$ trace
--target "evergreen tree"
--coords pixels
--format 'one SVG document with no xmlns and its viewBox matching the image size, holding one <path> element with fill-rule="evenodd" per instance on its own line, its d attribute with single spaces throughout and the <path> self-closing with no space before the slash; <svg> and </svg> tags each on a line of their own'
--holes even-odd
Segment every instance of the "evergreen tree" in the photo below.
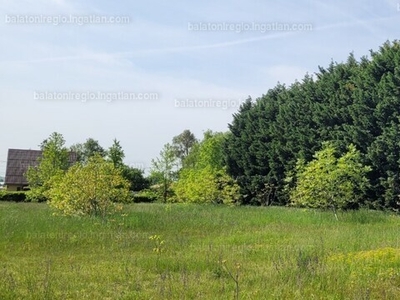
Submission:
<svg viewBox="0 0 400 300">
<path fill-rule="evenodd" d="M 225 158 L 228 173 L 237 180 L 241 188 L 243 204 L 261 204 L 265 201 L 266 187 L 276 189 L 277 193 L 266 193 L 270 195 L 279 195 L 267 201 L 282 204 L 289 203 L 288 195 L 283 188 L 285 175 L 294 169 L 298 159 L 304 159 L 306 164 L 313 159 L 313 155 L 324 141 L 332 142 L 340 156 L 347 152 L 347 145 L 352 144 L 360 150 L 360 159 L 363 164 L 372 166 L 373 170 L 367 174 L 372 187 L 367 191 L 367 198 L 377 207 L 397 208 L 399 185 L 400 164 L 398 151 L 400 106 L 400 42 L 385 43 L 377 52 L 371 51 L 371 57 L 362 57 L 358 62 L 351 53 L 346 62 L 341 63 L 331 62 L 327 68 L 319 67 L 319 72 L 312 76 L 306 75 L 300 82 L 296 82 L 289 87 L 279 84 L 264 95 L 254 101 L 248 99 L 233 116 L 233 120 L 229 127 L 230 133 L 224 146 Z"/>
</svg>

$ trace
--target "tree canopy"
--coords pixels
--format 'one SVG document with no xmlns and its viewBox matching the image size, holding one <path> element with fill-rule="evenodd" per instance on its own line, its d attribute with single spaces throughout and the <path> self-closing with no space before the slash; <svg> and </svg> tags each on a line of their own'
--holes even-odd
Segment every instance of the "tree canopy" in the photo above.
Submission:
<svg viewBox="0 0 400 300">
<path fill-rule="evenodd" d="M 170 143 L 166 143 L 160 153 L 158 158 L 152 160 L 152 167 L 150 173 L 150 177 L 157 188 L 160 194 L 160 198 L 166 203 L 168 199 L 172 193 L 171 185 L 174 180 L 176 180 L 177 174 L 178 162 L 177 164 L 178 159 L 176 156 L 174 147 Z"/>
<path fill-rule="evenodd" d="M 98 154 L 103 157 L 105 157 L 107 153 L 105 149 L 100 145 L 98 141 L 92 138 L 88 138 L 85 142 L 86 143 L 79 143 L 75 144 L 70 147 L 70 150 L 76 153 L 77 154 L 77 158 L 79 162 L 87 163 L 90 158 L 96 154 Z"/>
<path fill-rule="evenodd" d="M 205 131 L 203 140 L 190 152 L 186 159 L 191 163 L 185 163 L 179 174 L 179 179 L 174 185 L 177 201 L 182 202 L 207 203 L 213 202 L 216 203 L 237 203 L 239 194 L 239 187 L 231 177 L 226 173 L 226 169 L 224 163 L 224 156 L 223 147 L 227 134 L 217 132 Z"/>
<path fill-rule="evenodd" d="M 125 156 L 124 152 L 120 143 L 117 139 L 114 139 L 113 142 L 112 146 L 108 149 L 107 154 L 107 155 L 109 159 L 114 165 L 116 167 L 122 167 L 123 165 L 123 160 Z"/>
<path fill-rule="evenodd" d="M 30 200 L 37 201 L 45 199 L 45 193 L 50 187 L 50 181 L 53 176 L 59 175 L 65 173 L 69 167 L 69 153 L 65 145 L 65 141 L 63 137 L 60 133 L 54 132 L 46 139 L 40 145 L 42 151 L 42 155 L 39 159 L 37 167 L 29 167 L 27 171 L 26 175 L 30 188 L 30 190 L 27 195 Z"/>
<path fill-rule="evenodd" d="M 195 136 L 190 130 L 186 129 L 180 134 L 174 137 L 172 141 L 172 146 L 174 149 L 175 155 L 180 162 L 180 165 L 183 166 L 185 159 L 188 155 L 197 142 L 197 140 Z"/>
</svg>

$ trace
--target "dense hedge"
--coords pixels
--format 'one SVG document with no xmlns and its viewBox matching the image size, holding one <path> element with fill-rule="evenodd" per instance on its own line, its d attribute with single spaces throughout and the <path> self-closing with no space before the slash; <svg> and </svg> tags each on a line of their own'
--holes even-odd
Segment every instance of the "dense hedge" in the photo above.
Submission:
<svg viewBox="0 0 400 300">
<path fill-rule="evenodd" d="M 140 193 L 138 194 L 133 195 L 133 202 L 136 203 L 149 203 L 154 202 L 158 199 L 157 198 L 155 195 L 141 194 Z"/>
<path fill-rule="evenodd" d="M 30 202 L 26 197 L 26 192 L 18 192 L 0 191 L 0 201 L 17 202 Z M 147 193 L 136 193 L 138 194 L 134 194 L 132 198 L 134 203 L 149 203 L 154 202 L 157 200 L 157 196 L 153 194 Z M 45 199 L 41 201 L 38 202 L 42 202 L 46 201 Z"/>
<path fill-rule="evenodd" d="M 0 191 L 0 201 L 19 202 L 25 202 L 26 200 L 26 193 L 24 192 L 16 192 Z"/>
</svg>

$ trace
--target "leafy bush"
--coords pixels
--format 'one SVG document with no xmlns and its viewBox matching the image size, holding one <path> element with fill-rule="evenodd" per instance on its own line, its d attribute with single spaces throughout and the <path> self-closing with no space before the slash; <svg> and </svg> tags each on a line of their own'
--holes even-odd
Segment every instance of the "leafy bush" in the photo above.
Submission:
<svg viewBox="0 0 400 300">
<path fill-rule="evenodd" d="M 131 198 L 129 191 L 130 183 L 122 177 L 120 169 L 115 167 L 113 163 L 105 161 L 100 155 L 95 155 L 89 159 L 88 163 L 84 165 L 77 164 L 70 168 L 65 175 L 52 177 L 51 188 L 46 194 L 49 200 L 48 203 L 53 207 L 61 211 L 67 215 L 98 215 L 105 217 L 108 213 L 115 212 L 118 208 L 115 202 L 129 202 Z"/>
<path fill-rule="evenodd" d="M 223 145 L 226 138 L 226 133 L 208 131 L 204 133 L 204 139 L 199 143 L 195 147 L 186 158 L 183 169 L 179 172 L 179 180 L 172 185 L 176 195 L 174 200 L 178 202 L 205 203 L 221 203 L 230 204 L 238 202 L 240 194 L 238 185 L 235 180 L 230 177 L 227 173 L 224 164 Z"/>
<path fill-rule="evenodd" d="M 122 176 L 127 180 L 130 182 L 130 190 L 136 192 L 146 189 L 149 187 L 150 183 L 148 179 L 144 177 L 144 171 L 139 169 L 135 168 L 125 165 L 124 165 L 120 168 L 122 168 Z"/>
<path fill-rule="evenodd" d="M 360 152 L 351 144 L 348 148 L 348 152 L 341 157 L 337 158 L 335 147 L 330 143 L 323 143 L 323 149 L 314 154 L 314 159 L 306 165 L 303 159 L 298 161 L 296 169 L 296 186 L 290 191 L 290 200 L 293 205 L 304 207 L 344 209 L 357 207 L 362 201 L 369 183 L 365 175 L 372 169 L 361 164 Z M 293 181 L 294 177 L 289 176 L 286 181 L 290 182 Z"/>
<path fill-rule="evenodd" d="M 41 146 L 42 154 L 38 161 L 38 165 L 34 167 L 29 167 L 25 175 L 29 183 L 30 189 L 27 193 L 27 198 L 31 201 L 38 202 L 45 201 L 46 196 L 45 195 L 47 191 L 51 188 L 51 180 L 53 176 L 61 176 L 65 173 L 69 166 L 68 156 L 69 158 L 68 149 L 64 147 L 65 141 L 61 134 L 55 132 L 50 135 L 50 137 L 42 142 Z"/>
<path fill-rule="evenodd" d="M 215 171 L 211 166 L 207 166 L 201 169 L 186 169 L 181 172 L 179 181 L 174 184 L 174 189 L 178 202 L 205 203 L 210 203 L 208 202 L 231 204 L 237 202 L 239 194 L 239 187 L 233 179 L 228 176 L 224 170 Z"/>
</svg>

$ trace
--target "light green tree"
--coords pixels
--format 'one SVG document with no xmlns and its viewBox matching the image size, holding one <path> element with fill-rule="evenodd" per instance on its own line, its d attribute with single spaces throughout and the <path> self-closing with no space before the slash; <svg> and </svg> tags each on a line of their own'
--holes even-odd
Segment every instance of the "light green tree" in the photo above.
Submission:
<svg viewBox="0 0 400 300">
<path fill-rule="evenodd" d="M 195 169 L 185 169 L 181 172 L 179 180 L 173 186 L 176 196 L 177 202 L 206 203 L 221 203 L 230 204 L 234 203 L 238 200 L 239 192 L 239 187 L 232 178 L 227 175 L 225 169 L 218 170 L 214 169 L 210 166 L 204 166 L 206 167 Z"/>
<path fill-rule="evenodd" d="M 295 186 L 290 192 L 290 199 L 292 204 L 296 206 L 319 208 L 332 208 L 336 213 L 336 209 L 350 208 L 357 207 L 362 201 L 369 184 L 366 174 L 372 169 L 362 164 L 360 152 L 356 149 L 354 145 L 349 145 L 347 153 L 340 157 L 337 157 L 336 148 L 330 143 L 324 143 L 322 150 L 316 152 L 313 160 L 306 164 L 303 159 L 297 162 L 295 178 L 288 176 L 286 181 L 291 182 L 294 178 L 296 182 Z"/>
<path fill-rule="evenodd" d="M 167 143 L 160 152 L 160 154 L 158 158 L 152 160 L 152 166 L 150 172 L 150 178 L 156 186 L 163 201 L 166 202 L 169 197 L 173 193 L 171 188 L 172 182 L 176 179 L 177 173 L 177 169 L 178 163 L 174 148 L 171 144 Z"/>
<path fill-rule="evenodd" d="M 48 139 L 44 140 L 40 146 L 42 151 L 42 155 L 39 159 L 37 167 L 29 167 L 25 175 L 28 181 L 30 189 L 27 194 L 27 198 L 33 201 L 39 201 L 45 199 L 44 193 L 51 187 L 50 183 L 52 177 L 65 173 L 69 166 L 69 153 L 65 146 L 65 140 L 61 134 L 53 132 Z"/>
<path fill-rule="evenodd" d="M 239 193 L 239 187 L 233 179 L 227 175 L 224 164 L 223 149 L 223 144 L 225 140 L 225 133 L 214 133 L 210 131 L 205 131 L 203 139 L 185 159 L 191 162 L 185 164 L 179 175 L 179 180 L 173 185 L 177 201 L 181 202 L 208 203 L 212 202 L 217 203 L 234 203 L 238 201 Z"/>
<path fill-rule="evenodd" d="M 59 210 L 66 215 L 95 215 L 103 217 L 118 210 L 118 203 L 128 202 L 131 199 L 129 191 L 130 183 L 122 177 L 121 170 L 115 167 L 112 162 L 107 161 L 98 154 L 93 155 L 86 164 L 78 163 L 71 167 L 66 174 L 59 174 L 51 179 L 51 187 L 46 193 L 49 205 Z"/>
</svg>

